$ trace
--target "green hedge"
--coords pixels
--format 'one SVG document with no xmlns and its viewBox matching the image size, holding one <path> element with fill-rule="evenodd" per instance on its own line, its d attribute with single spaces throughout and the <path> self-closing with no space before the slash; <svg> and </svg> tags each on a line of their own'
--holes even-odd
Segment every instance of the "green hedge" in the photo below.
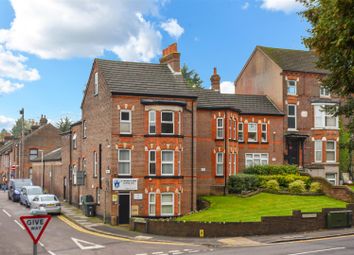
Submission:
<svg viewBox="0 0 354 255">
<path fill-rule="evenodd" d="M 258 166 L 254 166 L 246 168 L 244 171 L 245 174 L 266 175 L 279 175 L 298 174 L 299 172 L 299 170 L 297 166 L 291 165 L 256 165 Z"/>
<path fill-rule="evenodd" d="M 291 174 L 287 175 L 260 175 L 258 176 L 261 187 L 266 188 L 266 183 L 270 180 L 276 180 L 281 188 L 288 188 L 290 183 L 294 182 L 295 181 L 300 180 L 304 182 L 307 188 L 310 186 L 311 182 L 311 178 L 308 176 L 302 176 L 294 174 Z"/>
<path fill-rule="evenodd" d="M 255 175 L 239 174 L 240 175 L 230 176 L 228 180 L 228 189 L 229 193 L 234 193 L 238 194 L 244 191 L 252 191 L 257 190 L 260 186 L 259 178 Z"/>
</svg>

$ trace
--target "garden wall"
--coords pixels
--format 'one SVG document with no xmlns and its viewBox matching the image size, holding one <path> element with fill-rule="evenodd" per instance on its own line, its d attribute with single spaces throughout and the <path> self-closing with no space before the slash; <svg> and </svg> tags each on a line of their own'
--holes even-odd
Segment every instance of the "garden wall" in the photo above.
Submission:
<svg viewBox="0 0 354 255">
<path fill-rule="evenodd" d="M 313 182 L 319 182 L 321 185 L 323 193 L 330 197 L 340 200 L 350 203 L 354 203 L 354 192 L 348 187 L 343 185 L 341 186 L 334 186 L 330 183 L 324 178 L 320 177 L 312 177 Z"/>
<path fill-rule="evenodd" d="M 293 216 L 262 217 L 261 222 L 239 222 L 221 223 L 187 222 L 179 222 L 171 220 L 158 220 L 146 219 L 132 220 L 130 226 L 131 230 L 152 234 L 161 235 L 185 237 L 200 237 L 200 230 L 204 230 L 204 237 L 219 237 L 242 236 L 257 235 L 278 234 L 308 231 L 313 231 L 326 228 L 326 216 L 329 211 L 339 211 L 344 209 L 324 209 L 319 213 L 301 213 L 301 211 L 293 211 Z M 348 210 L 354 211 L 354 204 L 346 205 Z M 353 216 L 353 223 L 354 221 L 354 214 Z"/>
</svg>

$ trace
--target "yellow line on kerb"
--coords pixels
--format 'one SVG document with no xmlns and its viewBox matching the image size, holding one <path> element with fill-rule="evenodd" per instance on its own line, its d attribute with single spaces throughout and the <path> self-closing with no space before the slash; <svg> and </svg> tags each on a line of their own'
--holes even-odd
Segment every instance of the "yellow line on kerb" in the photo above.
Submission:
<svg viewBox="0 0 354 255">
<path fill-rule="evenodd" d="M 96 232 L 92 231 L 90 231 L 82 227 L 67 219 L 66 217 L 62 216 L 60 216 L 56 217 L 71 227 L 80 232 L 100 237 L 123 241 L 138 243 L 151 244 L 170 245 L 186 245 L 186 243 L 176 242 L 172 242 L 154 241 L 150 241 L 134 240 L 127 238 L 110 235 Z M 198 246 L 195 244 L 189 244 L 187 245 L 194 246 Z"/>
</svg>

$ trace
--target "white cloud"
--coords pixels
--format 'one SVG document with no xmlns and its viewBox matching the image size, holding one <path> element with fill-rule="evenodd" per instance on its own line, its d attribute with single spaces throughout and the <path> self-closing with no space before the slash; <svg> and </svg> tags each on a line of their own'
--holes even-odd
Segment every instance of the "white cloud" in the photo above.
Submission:
<svg viewBox="0 0 354 255">
<path fill-rule="evenodd" d="M 245 2 L 242 6 L 241 8 L 244 10 L 247 10 L 249 7 L 249 2 Z"/>
<path fill-rule="evenodd" d="M 179 25 L 176 19 L 170 19 L 161 24 L 161 28 L 165 30 L 170 36 L 176 38 L 174 39 L 178 39 L 184 32 L 184 28 Z"/>
<path fill-rule="evenodd" d="M 160 52 L 161 35 L 154 25 L 141 17 L 146 16 L 158 16 L 158 10 L 161 5 L 155 0 L 142 1 L 138 0 L 108 0 L 104 1 L 94 0 L 68 0 L 54 1 L 32 0 L 11 0 L 15 15 L 10 28 L 0 30 L 0 43 L 4 44 L 7 49 L 21 51 L 36 55 L 44 59 L 62 59 L 74 57 L 91 57 L 103 55 L 105 50 L 112 51 L 123 60 L 138 61 L 149 61 Z"/>
<path fill-rule="evenodd" d="M 222 93 L 229 94 L 233 94 L 235 93 L 235 89 L 234 84 L 232 81 L 223 81 L 222 83 L 221 81 L 220 88 L 220 92 Z"/>
<path fill-rule="evenodd" d="M 5 49 L 0 43 L 0 94 L 7 94 L 19 89 L 24 86 L 23 82 L 19 83 L 12 80 L 25 81 L 31 81 L 38 80 L 40 77 L 39 72 L 35 69 L 27 67 L 25 63 L 27 60 L 27 58 L 21 55 L 16 55 L 12 52 Z"/>
<path fill-rule="evenodd" d="M 286 13 L 289 13 L 301 10 L 301 9 L 303 6 L 302 4 L 295 0 L 262 0 L 261 8 L 268 10 L 275 11 L 282 11 Z"/>
<path fill-rule="evenodd" d="M 1 115 L 0 116 L 0 129 L 4 128 L 6 129 L 10 129 L 15 123 L 15 119 Z"/>
</svg>

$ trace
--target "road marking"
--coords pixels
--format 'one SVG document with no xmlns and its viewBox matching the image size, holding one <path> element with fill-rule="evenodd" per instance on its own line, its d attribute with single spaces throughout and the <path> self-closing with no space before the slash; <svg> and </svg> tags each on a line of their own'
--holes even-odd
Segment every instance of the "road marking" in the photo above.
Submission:
<svg viewBox="0 0 354 255">
<path fill-rule="evenodd" d="M 170 254 L 176 255 L 185 253 L 181 251 L 177 252 L 173 252 Z"/>
<path fill-rule="evenodd" d="M 170 250 L 169 253 L 180 252 L 180 250 Z"/>
<path fill-rule="evenodd" d="M 82 250 L 86 250 L 97 249 L 105 248 L 105 246 L 101 245 L 86 241 L 78 239 L 71 237 L 73 238 L 71 238 L 74 243 Z"/>
<path fill-rule="evenodd" d="M 4 209 L 1 210 L 9 217 L 11 217 L 11 214 L 9 213 Z"/>
<path fill-rule="evenodd" d="M 190 251 L 187 252 L 191 253 L 195 253 L 201 251 L 199 250 L 194 250 Z"/>
<path fill-rule="evenodd" d="M 46 251 L 51 255 L 57 255 L 55 253 L 51 251 Z"/>
<path fill-rule="evenodd" d="M 345 247 L 334 247 L 336 248 L 332 248 L 317 250 L 309 251 L 297 253 L 287 254 L 290 255 L 301 255 L 306 254 L 317 253 L 330 251 L 337 250 L 342 250 L 347 248 Z"/>
<path fill-rule="evenodd" d="M 23 224 L 21 224 L 16 220 L 13 221 L 23 230 L 25 230 L 25 228 L 21 225 Z"/>
<path fill-rule="evenodd" d="M 156 255 L 165 253 L 163 252 L 152 252 L 152 254 Z"/>
<path fill-rule="evenodd" d="M 41 247 L 44 247 L 44 244 L 39 241 L 40 242 L 38 242 Z"/>
<path fill-rule="evenodd" d="M 139 254 L 135 254 L 138 255 L 149 255 L 146 253 L 141 253 Z"/>
<path fill-rule="evenodd" d="M 175 245 L 185 246 L 186 244 L 187 243 L 177 242 L 171 242 L 153 241 L 137 240 L 133 240 L 128 238 L 120 237 L 103 233 L 94 232 L 86 229 L 80 226 L 61 215 L 57 217 L 59 219 L 74 229 L 80 232 L 100 237 L 116 240 L 131 242 L 139 243 L 152 244 L 168 245 L 172 245 L 177 246 Z M 201 245 L 191 244 L 187 244 L 190 246 L 199 246 Z"/>
</svg>

